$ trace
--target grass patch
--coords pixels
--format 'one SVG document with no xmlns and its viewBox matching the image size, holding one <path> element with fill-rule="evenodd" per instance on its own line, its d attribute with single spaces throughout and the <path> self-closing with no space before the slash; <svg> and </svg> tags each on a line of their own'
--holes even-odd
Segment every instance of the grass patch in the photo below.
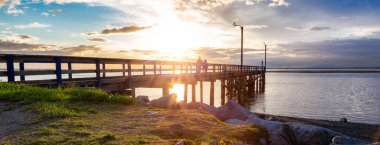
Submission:
<svg viewBox="0 0 380 145">
<path fill-rule="evenodd" d="M 0 100 L 19 102 L 22 102 L 19 104 L 31 104 L 30 106 L 41 114 L 45 118 L 62 118 L 70 116 L 75 116 L 78 112 L 83 112 L 91 114 L 97 114 L 97 109 L 76 107 L 71 104 L 79 102 L 84 103 L 104 103 L 119 104 L 130 105 L 135 103 L 134 99 L 129 96 L 113 94 L 108 93 L 102 90 L 93 88 L 89 89 L 85 89 L 77 87 L 59 88 L 47 88 L 18 83 L 8 83 L 0 82 Z M 5 111 L 6 111 L 12 108 L 6 108 Z"/>
<path fill-rule="evenodd" d="M 129 96 L 113 94 L 110 94 L 103 90 L 98 89 L 94 88 L 86 89 L 75 87 L 70 87 L 62 89 L 63 88 L 47 88 L 17 83 L 8 83 L 0 82 L 0 100 L 14 101 L 17 102 L 22 101 L 27 103 L 42 102 L 40 101 L 47 102 L 60 102 L 67 101 L 91 103 L 97 103 L 108 102 L 121 104 L 125 104 L 127 105 L 132 104 L 136 101 Z"/>
<path fill-rule="evenodd" d="M 45 127 L 41 129 L 41 134 L 46 135 L 53 135 L 58 134 L 58 131 L 52 128 Z"/>
<path fill-rule="evenodd" d="M 42 116 L 42 117 L 47 118 L 62 118 L 70 116 L 72 116 L 76 115 L 76 112 L 72 110 L 67 108 L 65 105 L 57 103 L 45 102 L 39 102 L 32 105 L 32 108 L 36 109 Z"/>
<path fill-rule="evenodd" d="M 72 132 L 76 135 L 79 136 L 86 136 L 91 135 L 91 131 L 90 131 L 86 129 L 76 129 Z"/>
</svg>

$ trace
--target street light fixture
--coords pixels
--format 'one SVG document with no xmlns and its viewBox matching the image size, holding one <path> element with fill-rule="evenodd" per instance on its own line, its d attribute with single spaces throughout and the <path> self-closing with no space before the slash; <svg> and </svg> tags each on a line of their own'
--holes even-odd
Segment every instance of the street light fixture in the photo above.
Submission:
<svg viewBox="0 0 380 145">
<path fill-rule="evenodd" d="M 234 21 L 233 26 L 238 27 L 240 27 L 241 31 L 241 70 L 243 66 L 243 35 L 244 27 L 241 25 L 236 24 L 236 21 L 235 23 Z"/>
</svg>

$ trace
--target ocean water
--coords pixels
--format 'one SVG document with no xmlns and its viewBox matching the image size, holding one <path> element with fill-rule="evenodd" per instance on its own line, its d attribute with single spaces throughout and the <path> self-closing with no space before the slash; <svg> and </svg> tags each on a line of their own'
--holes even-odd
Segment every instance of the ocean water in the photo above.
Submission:
<svg viewBox="0 0 380 145">
<path fill-rule="evenodd" d="M 333 120 L 338 120 L 344 117 L 348 119 L 348 121 L 354 122 L 374 124 L 380 124 L 380 73 L 267 73 L 266 92 L 253 98 L 251 104 L 250 110 L 256 112 L 278 115 L 309 118 Z"/>
<path fill-rule="evenodd" d="M 278 115 L 318 119 L 335 120 L 345 117 L 351 122 L 375 124 L 380 124 L 380 73 L 267 73 L 266 81 L 266 89 L 265 93 L 255 96 L 251 96 L 250 106 L 249 109 L 254 112 Z M 162 89 L 154 88 L 136 88 L 136 95 L 147 95 L 151 99 L 155 99 L 162 96 Z M 184 85 L 176 84 L 169 92 L 178 94 L 178 101 L 183 100 L 184 94 Z M 210 86 L 210 82 L 203 82 L 203 102 L 209 104 Z M 215 107 L 221 106 L 220 91 L 220 81 L 215 81 Z M 26 80 L 45 79 L 55 79 L 54 75 L 48 76 L 27 76 Z M 196 87 L 196 95 L 197 101 L 200 101 L 199 81 Z M 79 74 L 73 77 L 94 77 L 93 74 Z M 189 84 L 188 89 L 188 101 L 191 101 L 191 87 Z M 6 81 L 6 78 L 2 77 L 0 81 Z"/>
</svg>

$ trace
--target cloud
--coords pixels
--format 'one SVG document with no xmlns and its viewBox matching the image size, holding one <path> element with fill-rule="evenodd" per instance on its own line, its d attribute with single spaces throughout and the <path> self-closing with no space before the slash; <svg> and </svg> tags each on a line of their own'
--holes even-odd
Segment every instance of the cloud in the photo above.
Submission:
<svg viewBox="0 0 380 145">
<path fill-rule="evenodd" d="M 267 28 L 270 26 L 264 25 L 246 25 L 245 28 L 250 29 L 260 29 Z"/>
<path fill-rule="evenodd" d="M 312 31 L 320 31 L 327 30 L 331 29 L 331 27 L 323 26 L 315 26 L 309 29 Z"/>
<path fill-rule="evenodd" d="M 6 0 L 0 0 L 0 8 L 6 4 Z"/>
<path fill-rule="evenodd" d="M 15 15 L 22 14 L 25 12 L 21 10 L 16 8 L 17 6 L 21 4 L 21 0 L 9 0 L 8 3 L 8 7 L 6 12 L 7 14 L 11 14 Z M 1 5 L 5 5 L 7 1 L 2 1 L 4 2 L 0 2 L 1 3 L 3 4 Z"/>
<path fill-rule="evenodd" d="M 284 29 L 295 31 L 300 31 L 305 29 L 302 27 L 296 26 L 298 27 L 287 27 Z"/>
<path fill-rule="evenodd" d="M 18 52 L 23 51 L 42 51 L 56 47 L 55 45 L 51 45 L 37 44 L 19 43 L 7 41 L 0 40 L 0 46 L 2 51 Z"/>
<path fill-rule="evenodd" d="M 380 56 L 380 39 L 372 38 L 359 38 L 357 39 L 339 39 L 329 40 L 310 42 L 294 42 L 290 43 L 278 44 L 278 48 L 272 48 L 272 50 L 277 50 L 281 51 L 274 56 L 268 56 L 276 59 L 270 60 L 272 66 L 282 66 L 305 67 L 375 67 L 373 66 L 380 67 L 380 62 L 378 59 Z"/>
<path fill-rule="evenodd" d="M 96 42 L 107 42 L 107 40 L 102 38 L 90 38 L 87 40 L 91 41 Z"/>
<path fill-rule="evenodd" d="M 68 56 L 77 55 L 87 56 L 92 55 L 92 57 L 94 53 L 104 53 L 103 48 L 97 46 L 91 45 L 80 45 L 72 47 L 62 47 L 54 45 L 39 44 L 19 43 L 7 41 L 0 40 L 0 49 L 1 47 L 0 53 L 24 54 L 39 54 L 60 55 L 70 55 Z"/>
<path fill-rule="evenodd" d="M 61 50 L 65 52 L 70 52 L 70 54 L 75 55 L 79 55 L 86 52 L 87 53 L 93 53 L 102 52 L 103 50 L 103 48 L 93 45 L 81 45 L 73 47 L 62 48 Z"/>
<path fill-rule="evenodd" d="M 119 28 L 114 28 L 106 29 L 101 32 L 101 34 L 109 34 L 124 33 L 130 33 L 139 31 L 151 28 L 151 26 L 144 27 L 136 26 L 129 26 L 125 27 Z"/>
<path fill-rule="evenodd" d="M 289 5 L 289 3 L 284 0 L 272 0 L 272 2 L 267 6 L 272 7 L 284 6 L 288 7 Z"/>
<path fill-rule="evenodd" d="M 4 34 L 8 34 L 6 35 L 0 35 L 0 40 L 3 41 L 17 43 L 22 43 L 31 42 L 39 40 L 39 38 L 34 36 L 28 35 L 22 35 L 15 33 L 2 33 Z"/>
<path fill-rule="evenodd" d="M 44 16 L 49 16 L 49 13 L 44 12 L 42 13 L 40 14 Z"/>
<path fill-rule="evenodd" d="M 43 28 L 50 27 L 50 25 L 46 24 L 42 24 L 38 22 L 34 22 L 26 25 L 17 25 L 13 27 L 20 29 L 37 28 Z"/>
</svg>

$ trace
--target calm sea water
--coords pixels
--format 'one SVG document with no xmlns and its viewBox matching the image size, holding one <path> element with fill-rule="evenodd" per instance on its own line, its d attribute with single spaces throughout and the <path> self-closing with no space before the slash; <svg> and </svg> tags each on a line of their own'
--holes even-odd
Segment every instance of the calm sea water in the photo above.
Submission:
<svg viewBox="0 0 380 145">
<path fill-rule="evenodd" d="M 380 73 L 294 73 L 267 73 L 267 79 L 266 90 L 265 94 L 255 97 L 252 101 L 251 110 L 257 112 L 278 115 L 311 118 L 318 119 L 337 120 L 345 116 L 350 121 L 355 122 L 375 124 L 380 124 Z"/>
<path fill-rule="evenodd" d="M 317 119 L 338 120 L 343 117 L 347 118 L 349 121 L 354 122 L 374 124 L 380 124 L 380 73 L 267 73 L 266 92 L 253 98 L 251 102 L 250 110 L 256 112 L 277 115 L 310 118 Z M 146 95 L 153 99 L 161 97 L 162 89 L 155 89 L 139 88 L 135 90 L 137 95 Z M 215 105 L 220 107 L 220 81 L 215 81 Z M 183 100 L 184 93 L 183 91 L 184 85 L 176 85 L 170 91 L 178 94 L 178 100 Z M 205 103 L 209 104 L 210 82 L 204 82 L 204 90 L 203 94 Z M 199 82 L 196 88 L 196 96 L 198 102 L 200 99 Z M 188 88 L 188 100 L 191 100 L 191 85 Z M 34 76 L 26 79 L 41 79 L 41 76 Z M 86 74 L 77 77 L 94 77 Z M 54 75 L 49 77 L 44 76 L 44 78 L 54 79 Z M 0 78 L 0 81 L 6 81 L 6 78 Z"/>
</svg>

